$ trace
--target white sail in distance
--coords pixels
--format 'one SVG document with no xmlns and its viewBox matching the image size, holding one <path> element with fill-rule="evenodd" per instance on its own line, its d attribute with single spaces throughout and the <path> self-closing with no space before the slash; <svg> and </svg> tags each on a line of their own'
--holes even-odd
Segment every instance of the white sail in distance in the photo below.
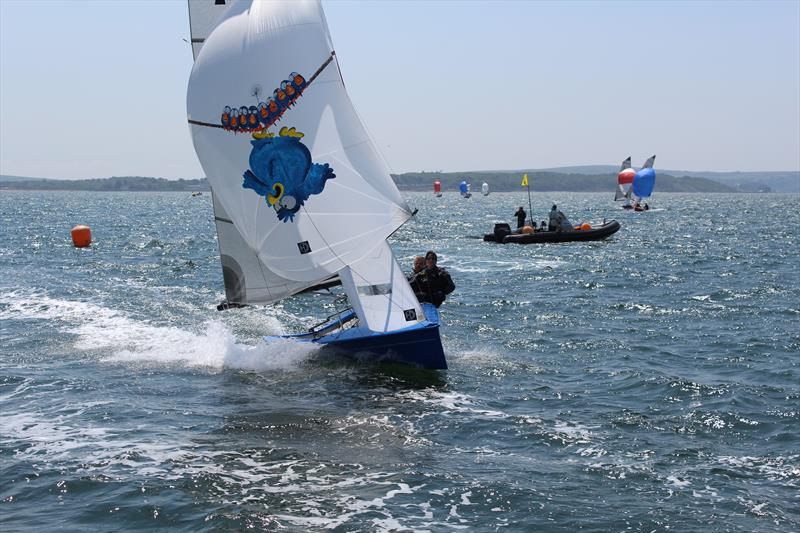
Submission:
<svg viewBox="0 0 800 533">
<path fill-rule="evenodd" d="M 256 253 L 260 262 L 279 277 L 306 285 L 326 280 L 344 268 L 358 262 L 409 218 L 410 212 L 356 114 L 340 76 L 322 9 L 318 2 L 252 2 L 242 0 L 227 8 L 199 51 L 189 84 L 187 107 L 195 149 L 217 198 L 247 245 Z M 225 109 L 257 108 L 297 75 L 307 84 L 278 120 L 261 130 L 262 139 L 255 139 L 251 131 L 224 129 L 219 124 Z"/>
</svg>

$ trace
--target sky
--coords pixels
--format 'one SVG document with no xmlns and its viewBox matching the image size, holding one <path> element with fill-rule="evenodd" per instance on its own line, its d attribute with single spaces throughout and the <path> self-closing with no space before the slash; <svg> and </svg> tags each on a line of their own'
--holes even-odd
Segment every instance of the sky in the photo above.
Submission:
<svg viewBox="0 0 800 533">
<path fill-rule="evenodd" d="M 800 1 L 760 2 L 688 2 L 360 1 L 326 0 L 323 4 L 347 90 L 392 172 L 494 170 L 618 163 L 631 154 L 637 167 L 654 153 L 661 168 L 727 171 L 800 170 Z M 87 178 L 139 175 L 173 179 L 203 177 L 186 123 L 186 86 L 192 66 L 186 0 L 92 1 L 0 0 L 0 174 L 55 178 Z"/>
</svg>

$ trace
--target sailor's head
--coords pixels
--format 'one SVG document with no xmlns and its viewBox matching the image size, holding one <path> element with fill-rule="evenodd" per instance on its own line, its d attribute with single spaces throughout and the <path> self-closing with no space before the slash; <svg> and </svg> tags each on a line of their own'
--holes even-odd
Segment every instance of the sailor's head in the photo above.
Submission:
<svg viewBox="0 0 800 533">
<path fill-rule="evenodd" d="M 555 204 L 553 204 L 551 210 L 557 210 L 557 205 Z"/>
<path fill-rule="evenodd" d="M 415 273 L 419 272 L 423 270 L 425 266 L 425 257 L 420 255 L 414 257 L 413 269 Z"/>
<path fill-rule="evenodd" d="M 426 266 L 430 267 L 431 266 L 435 266 L 437 262 L 437 255 L 436 253 L 432 251 L 428 251 L 425 256 L 425 260 Z"/>
</svg>

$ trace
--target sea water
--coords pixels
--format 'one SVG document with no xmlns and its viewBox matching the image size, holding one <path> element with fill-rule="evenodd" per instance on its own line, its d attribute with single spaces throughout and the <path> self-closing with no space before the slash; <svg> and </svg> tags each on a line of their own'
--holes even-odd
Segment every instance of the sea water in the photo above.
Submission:
<svg viewBox="0 0 800 533">
<path fill-rule="evenodd" d="M 554 201 L 576 223 L 618 219 L 622 230 L 603 242 L 519 246 L 484 243 L 480 237 L 528 202 L 523 192 L 461 198 L 455 193 L 406 195 L 420 213 L 391 238 L 401 263 L 409 269 L 414 255 L 433 249 L 458 286 L 441 309 L 443 342 L 450 370 L 434 372 L 344 362 L 297 343 L 263 344 L 261 336 L 301 331 L 341 306 L 332 295 L 305 295 L 265 308 L 215 311 L 224 294 L 209 195 L 193 198 L 187 193 L 2 192 L 0 200 L 0 525 L 2 531 L 66 530 L 267 530 L 592 531 L 797 531 L 800 527 L 800 258 L 797 195 L 655 195 L 648 213 L 625 212 L 605 194 L 534 193 L 533 218 L 542 220 Z M 72 247 L 68 230 L 79 223 L 91 226 L 95 242 L 87 250 Z"/>
</svg>

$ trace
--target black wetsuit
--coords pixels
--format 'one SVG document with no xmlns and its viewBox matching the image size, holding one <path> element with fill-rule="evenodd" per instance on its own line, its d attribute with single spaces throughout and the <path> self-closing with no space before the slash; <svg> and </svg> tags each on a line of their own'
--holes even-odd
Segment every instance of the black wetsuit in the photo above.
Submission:
<svg viewBox="0 0 800 533">
<path fill-rule="evenodd" d="M 446 300 L 446 295 L 451 293 L 455 290 L 455 286 L 449 274 L 444 268 L 437 267 L 427 268 L 413 277 L 410 284 L 420 302 L 428 302 L 433 304 L 438 308 Z"/>
<path fill-rule="evenodd" d="M 517 228 L 522 228 L 525 224 L 526 212 L 520 207 L 515 213 L 515 215 L 517 219 Z"/>
</svg>

